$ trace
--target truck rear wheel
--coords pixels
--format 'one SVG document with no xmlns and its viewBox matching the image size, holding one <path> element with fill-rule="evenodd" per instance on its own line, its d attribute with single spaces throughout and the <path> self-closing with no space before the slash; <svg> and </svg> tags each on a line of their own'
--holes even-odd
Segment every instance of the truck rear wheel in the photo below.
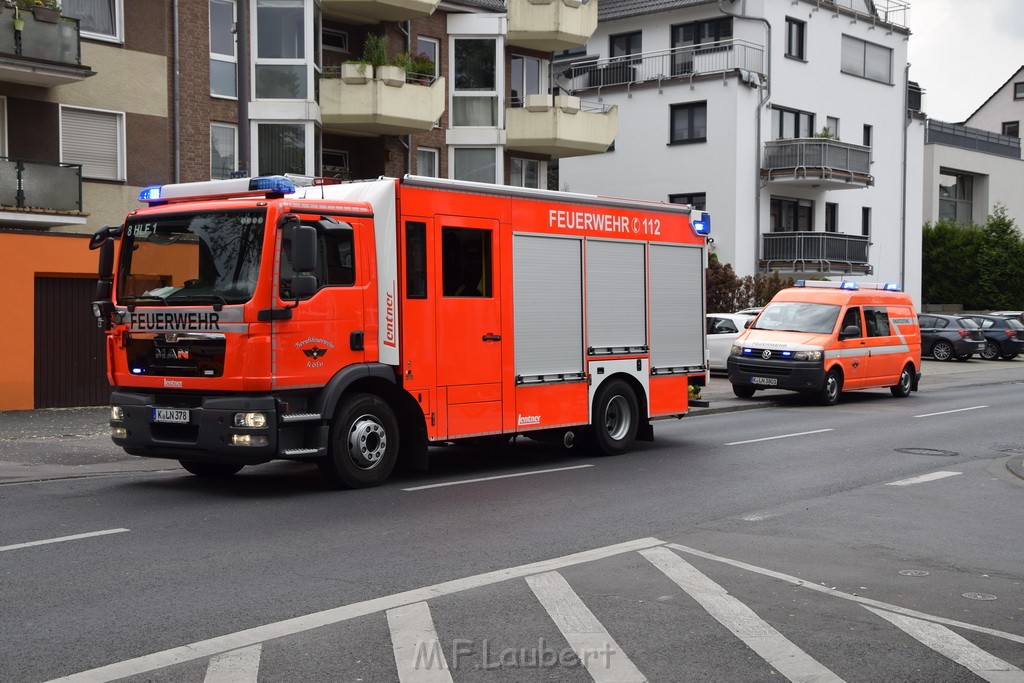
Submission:
<svg viewBox="0 0 1024 683">
<path fill-rule="evenodd" d="M 627 383 L 620 379 L 612 379 L 601 385 L 595 398 L 592 431 L 595 444 L 602 454 L 613 455 L 624 452 L 632 445 L 638 430 L 640 417 L 637 399 L 633 391 Z"/>
<path fill-rule="evenodd" d="M 242 469 L 243 465 L 227 463 L 218 463 L 182 460 L 178 462 L 185 470 L 194 475 L 202 477 L 214 478 L 227 477 L 233 475 Z"/>
<path fill-rule="evenodd" d="M 370 394 L 356 394 L 341 402 L 331 426 L 330 454 L 319 462 L 320 472 L 333 484 L 356 488 L 375 486 L 384 482 L 396 466 L 399 443 L 399 430 L 397 421 L 391 408 L 383 399 Z"/>
</svg>

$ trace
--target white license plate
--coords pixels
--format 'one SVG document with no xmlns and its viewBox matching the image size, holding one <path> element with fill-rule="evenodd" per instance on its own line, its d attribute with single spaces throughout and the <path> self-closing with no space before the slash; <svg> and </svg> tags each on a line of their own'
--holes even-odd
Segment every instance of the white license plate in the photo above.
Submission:
<svg viewBox="0 0 1024 683">
<path fill-rule="evenodd" d="M 759 385 L 774 386 L 778 384 L 778 378 L 758 377 L 751 377 L 751 383 Z"/>
<path fill-rule="evenodd" d="M 153 408 L 153 422 L 184 424 L 188 424 L 190 420 L 189 409 L 184 409 Z"/>
</svg>

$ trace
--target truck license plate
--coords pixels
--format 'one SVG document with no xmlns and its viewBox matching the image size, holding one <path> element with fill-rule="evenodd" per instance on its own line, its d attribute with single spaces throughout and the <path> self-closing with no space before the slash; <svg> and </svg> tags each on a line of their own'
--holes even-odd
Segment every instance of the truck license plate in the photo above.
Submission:
<svg viewBox="0 0 1024 683">
<path fill-rule="evenodd" d="M 775 386 L 778 382 L 778 378 L 760 377 L 752 377 L 751 380 L 752 384 L 771 386 Z"/>
<path fill-rule="evenodd" d="M 189 409 L 184 409 L 153 408 L 153 422 L 183 424 L 188 424 L 190 420 Z"/>
</svg>

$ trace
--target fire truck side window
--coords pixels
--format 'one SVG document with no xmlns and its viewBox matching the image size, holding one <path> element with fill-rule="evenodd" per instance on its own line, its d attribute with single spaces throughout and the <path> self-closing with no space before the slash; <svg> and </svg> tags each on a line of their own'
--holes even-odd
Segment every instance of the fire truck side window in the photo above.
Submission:
<svg viewBox="0 0 1024 683">
<path fill-rule="evenodd" d="M 351 286 L 355 284 L 354 232 L 350 229 L 344 230 L 319 231 L 318 240 L 317 270 L 314 274 L 317 279 L 319 289 L 328 286 Z M 290 263 L 291 240 L 289 235 L 285 235 L 282 244 L 280 290 L 282 299 L 294 299 L 291 290 L 291 281 L 293 274 Z"/>
<path fill-rule="evenodd" d="M 406 277 L 406 296 L 410 299 L 427 299 L 427 287 L 426 224 L 422 222 L 407 222 L 405 239 Z"/>
<path fill-rule="evenodd" d="M 443 294 L 447 297 L 472 297 L 487 298 L 492 296 L 491 234 L 488 230 L 465 228 L 442 227 L 442 264 Z"/>
</svg>

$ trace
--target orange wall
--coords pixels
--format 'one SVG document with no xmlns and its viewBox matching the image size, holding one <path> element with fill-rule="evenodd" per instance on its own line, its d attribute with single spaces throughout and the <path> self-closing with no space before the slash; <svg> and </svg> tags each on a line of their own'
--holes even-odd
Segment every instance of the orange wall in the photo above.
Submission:
<svg viewBox="0 0 1024 683">
<path fill-rule="evenodd" d="M 87 250 L 88 236 L 60 234 L 25 234 L 0 232 L 0 289 L 3 293 L 6 309 L 0 322 L 0 349 L 3 355 L 0 361 L 0 410 L 32 409 L 34 405 L 34 284 L 36 276 L 96 278 L 97 252 Z M 75 340 L 67 340 L 67 344 L 73 344 Z"/>
</svg>

